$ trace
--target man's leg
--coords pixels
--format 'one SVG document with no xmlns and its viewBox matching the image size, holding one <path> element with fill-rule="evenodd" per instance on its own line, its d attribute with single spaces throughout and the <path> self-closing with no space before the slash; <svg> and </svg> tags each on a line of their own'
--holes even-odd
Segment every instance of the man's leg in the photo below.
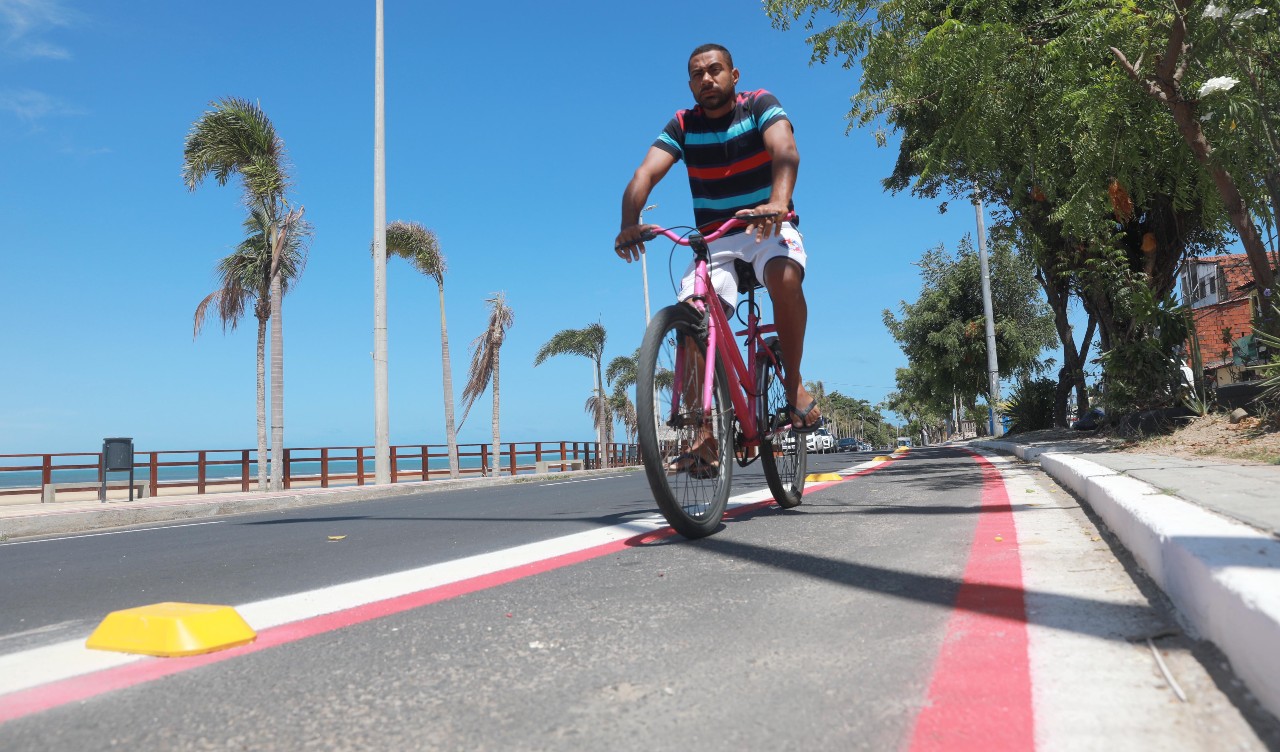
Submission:
<svg viewBox="0 0 1280 752">
<path fill-rule="evenodd" d="M 683 415 L 695 415 L 701 412 L 706 360 L 701 350 L 683 338 L 677 345 L 681 364 L 680 373 L 674 374 L 673 393 L 679 396 L 678 412 Z M 718 473 L 719 446 L 712 428 L 711 418 L 707 417 L 699 423 L 689 445 L 680 447 L 677 455 L 667 468 L 668 473 L 699 471 L 705 474 Z M 669 406 L 663 406 L 662 410 L 664 422 L 668 414 Z"/>
<path fill-rule="evenodd" d="M 800 368 L 802 360 L 807 322 L 807 305 L 802 288 L 803 270 L 799 264 L 785 257 L 778 257 L 770 260 L 765 267 L 764 282 L 773 304 L 774 318 L 784 363 L 784 386 L 789 400 L 796 410 L 803 412 L 810 406 L 812 399 L 804 386 Z M 821 418 L 820 413 L 815 406 L 804 419 L 806 425 L 813 425 Z M 798 418 L 792 415 L 792 422 L 799 427 Z"/>
</svg>

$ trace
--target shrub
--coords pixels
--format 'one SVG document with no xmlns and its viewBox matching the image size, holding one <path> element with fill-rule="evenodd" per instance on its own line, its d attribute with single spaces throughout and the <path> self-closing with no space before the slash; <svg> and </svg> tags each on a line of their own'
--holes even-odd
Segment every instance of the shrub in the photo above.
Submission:
<svg viewBox="0 0 1280 752">
<path fill-rule="evenodd" d="M 1098 357 L 1103 369 L 1103 402 L 1108 414 L 1117 415 L 1177 405 L 1180 401 L 1182 374 L 1175 354 L 1187 335 L 1187 324 L 1181 308 L 1172 297 L 1158 302 L 1147 288 L 1132 290 L 1131 304 L 1134 314 L 1129 336 Z"/>
<path fill-rule="evenodd" d="M 1015 390 L 1008 400 L 1008 408 L 1006 413 L 1010 419 L 1010 433 L 1030 431 L 1051 428 L 1054 424 L 1054 403 L 1057 384 L 1053 380 L 1047 379 L 1027 380 Z"/>
<path fill-rule="evenodd" d="M 1261 398 L 1270 406 L 1280 406 L 1280 337 L 1261 329 L 1255 329 L 1255 336 L 1260 343 L 1267 346 L 1271 354 L 1270 364 L 1257 368 L 1257 370 L 1268 377 L 1262 384 L 1264 391 Z M 1280 304 L 1273 304 L 1273 319 L 1280 318 Z"/>
</svg>

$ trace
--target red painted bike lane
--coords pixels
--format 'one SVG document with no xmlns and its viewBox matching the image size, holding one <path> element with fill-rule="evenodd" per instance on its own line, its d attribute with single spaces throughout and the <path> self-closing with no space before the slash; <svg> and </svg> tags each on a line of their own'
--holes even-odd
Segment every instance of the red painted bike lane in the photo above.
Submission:
<svg viewBox="0 0 1280 752">
<path fill-rule="evenodd" d="M 982 473 L 981 510 L 962 582 L 929 687 L 927 704 L 916 720 L 910 743 L 911 752 L 934 750 L 1029 750 L 1035 747 L 1032 695 L 1025 602 L 1017 535 L 1011 507 L 1003 479 L 998 469 L 983 456 L 970 452 Z"/>
</svg>

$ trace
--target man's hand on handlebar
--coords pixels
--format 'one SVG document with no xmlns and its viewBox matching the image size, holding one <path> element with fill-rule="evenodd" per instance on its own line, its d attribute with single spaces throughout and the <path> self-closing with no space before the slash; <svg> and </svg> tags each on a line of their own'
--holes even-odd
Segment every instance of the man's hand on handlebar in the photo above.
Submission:
<svg viewBox="0 0 1280 752">
<path fill-rule="evenodd" d="M 621 230 L 615 240 L 615 251 L 619 257 L 630 263 L 638 259 L 645 250 L 644 245 L 645 240 L 653 238 L 653 230 L 659 229 L 657 225 L 642 225 L 636 224 Z"/>
<path fill-rule="evenodd" d="M 735 216 L 753 225 L 757 243 L 761 242 L 768 237 L 780 234 L 782 221 L 789 215 L 788 206 L 770 203 L 766 203 L 758 206 L 753 209 L 738 211 Z"/>
</svg>

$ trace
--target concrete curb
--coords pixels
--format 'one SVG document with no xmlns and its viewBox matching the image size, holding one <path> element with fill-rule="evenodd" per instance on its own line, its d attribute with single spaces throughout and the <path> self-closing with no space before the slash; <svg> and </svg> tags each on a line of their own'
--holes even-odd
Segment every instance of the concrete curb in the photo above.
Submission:
<svg viewBox="0 0 1280 752">
<path fill-rule="evenodd" d="M 1139 480 L 1068 453 L 995 441 L 976 441 L 971 444 L 1038 462 L 1048 474 L 1084 500 L 1106 523 L 1139 564 L 1173 602 L 1187 626 L 1216 645 L 1226 655 L 1236 673 L 1269 711 L 1280 717 L 1280 599 L 1280 540 L 1179 498 Z"/>
<path fill-rule="evenodd" d="M 289 509 L 458 490 L 468 490 L 562 479 L 573 480 L 632 471 L 629 467 L 602 470 L 590 470 L 496 478 L 478 478 L 423 481 L 353 487 L 315 488 L 273 493 L 229 493 L 165 498 L 155 497 L 133 502 L 113 501 L 96 508 L 48 509 L 49 505 L 33 505 L 39 509 L 31 514 L 0 517 L 0 541 L 39 536 L 84 533 L 140 524 L 201 519 L 224 516 L 268 512 Z"/>
</svg>

